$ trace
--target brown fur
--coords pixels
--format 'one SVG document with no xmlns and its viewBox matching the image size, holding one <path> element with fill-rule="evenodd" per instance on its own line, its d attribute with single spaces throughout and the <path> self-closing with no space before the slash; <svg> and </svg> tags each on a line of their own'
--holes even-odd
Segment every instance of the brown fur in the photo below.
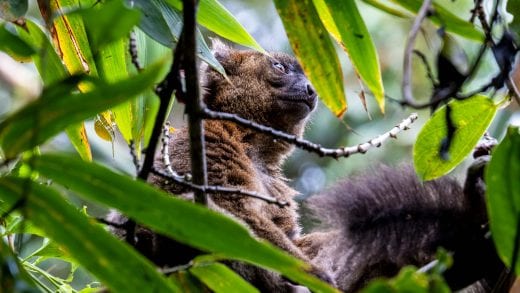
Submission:
<svg viewBox="0 0 520 293">
<path fill-rule="evenodd" d="M 239 188 L 246 191 L 251 191 L 270 196 L 289 203 L 288 207 L 282 207 L 249 197 L 214 194 L 209 195 L 209 207 L 235 218 L 246 225 L 258 237 L 265 239 L 300 259 L 310 263 L 309 258 L 292 242 L 300 237 L 300 228 L 298 224 L 297 206 L 293 198 L 298 193 L 287 185 L 287 180 L 281 172 L 281 165 L 293 148 L 290 144 L 274 139 L 270 136 L 238 125 L 232 122 L 206 119 L 204 128 L 205 134 L 208 183 L 214 185 Z M 228 80 L 212 69 L 206 69 L 203 79 L 204 101 L 210 109 L 231 113 L 301 137 L 308 116 L 316 105 L 316 95 L 295 59 L 283 53 L 273 53 L 269 56 L 253 51 L 237 51 L 217 43 L 215 55 L 226 70 Z M 182 128 L 175 132 L 169 148 L 173 169 L 180 173 L 190 173 L 189 138 L 187 128 Z M 258 286 L 273 286 L 273 280 L 268 280 L 272 274 L 245 266 L 233 264 L 243 275 Z M 190 199 L 191 193 L 157 176 L 152 176 L 149 182 L 165 190 Z M 322 279 L 332 282 L 327 273 L 313 265 L 311 272 Z M 161 169 L 165 168 L 162 158 L 158 157 L 154 166 Z M 277 287 L 271 288 L 265 290 L 286 291 Z M 276 62 L 282 64 L 287 71 L 281 70 Z"/>
</svg>

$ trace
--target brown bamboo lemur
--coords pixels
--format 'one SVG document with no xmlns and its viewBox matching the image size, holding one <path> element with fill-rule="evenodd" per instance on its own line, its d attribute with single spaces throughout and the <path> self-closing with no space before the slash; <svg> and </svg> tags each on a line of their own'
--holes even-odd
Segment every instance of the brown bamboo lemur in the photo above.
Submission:
<svg viewBox="0 0 520 293">
<path fill-rule="evenodd" d="M 210 196 L 210 207 L 233 217 L 248 227 L 254 235 L 269 241 L 293 255 L 312 264 L 312 273 L 348 292 L 358 290 L 372 277 L 393 275 L 405 264 L 422 265 L 433 259 L 438 245 L 455 251 L 456 267 L 447 276 L 453 286 L 458 288 L 488 275 L 483 263 L 496 265 L 494 256 L 473 265 L 474 251 L 489 251 L 489 243 L 483 240 L 481 224 L 487 222 L 481 194 L 465 193 L 456 181 L 445 178 L 421 185 L 411 169 L 396 170 L 383 167 L 376 173 L 347 181 L 315 200 L 314 207 L 322 217 L 327 216 L 331 223 L 339 223 L 334 231 L 313 233 L 302 237 L 298 221 L 297 206 L 293 198 L 298 193 L 289 187 L 280 167 L 293 148 L 291 145 L 267 135 L 227 121 L 205 120 L 205 131 L 208 180 L 209 185 L 234 187 L 267 195 L 291 203 L 288 207 L 281 208 L 260 200 L 241 196 L 233 197 L 215 194 Z M 228 79 L 210 68 L 206 68 L 203 73 L 204 101 L 210 109 L 228 112 L 294 135 L 301 136 L 309 115 L 316 106 L 316 94 L 296 60 L 288 55 L 281 53 L 262 54 L 257 52 L 234 50 L 217 41 L 213 48 L 215 56 L 225 69 Z M 196 251 L 140 227 L 137 232 L 137 248 L 159 265 L 171 266 L 186 263 L 193 257 Z M 289 292 L 295 287 L 276 274 L 238 263 L 231 263 L 232 267 L 264 292 Z M 173 169 L 180 173 L 190 173 L 189 142 L 187 130 L 183 128 L 176 131 L 169 147 Z M 191 192 L 154 175 L 149 182 L 169 192 L 189 198 Z M 155 167 L 164 168 L 163 158 L 157 157 Z M 459 260 L 461 264 L 463 273 L 458 272 Z"/>
</svg>

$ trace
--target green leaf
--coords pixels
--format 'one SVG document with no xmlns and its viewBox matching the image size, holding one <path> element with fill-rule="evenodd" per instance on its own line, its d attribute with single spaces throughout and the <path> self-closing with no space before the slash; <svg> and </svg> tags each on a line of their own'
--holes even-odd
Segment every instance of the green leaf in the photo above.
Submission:
<svg viewBox="0 0 520 293">
<path fill-rule="evenodd" d="M 439 4 L 434 1 L 433 6 L 434 13 L 429 18 L 431 21 L 439 26 L 445 27 L 447 31 L 454 33 L 466 38 L 479 42 L 483 40 L 484 34 L 479 30 L 470 22 L 460 18 Z M 423 2 L 422 0 L 391 0 L 391 1 L 400 5 L 410 11 L 414 13 L 418 12 Z"/>
<path fill-rule="evenodd" d="M 88 35 L 91 47 L 94 52 L 98 51 L 106 45 L 121 39 L 127 37 L 132 28 L 139 23 L 141 16 L 140 10 L 126 8 L 122 0 L 113 0 L 106 2 L 100 3 L 89 9 L 80 11 L 80 15 L 82 16 Z"/>
<path fill-rule="evenodd" d="M 112 84 L 98 83 L 92 91 L 86 93 L 72 94 L 68 90 L 63 91 L 63 83 L 44 90 L 41 98 L 31 103 L 6 119 L 0 125 L 0 144 L 7 158 L 13 158 L 19 153 L 40 144 L 61 131 L 72 123 L 77 123 L 130 99 L 153 85 L 159 73 L 157 65 L 134 77 Z"/>
<path fill-rule="evenodd" d="M 209 30 L 231 41 L 264 53 L 266 52 L 234 17 L 221 3 L 216 0 L 201 0 L 199 4 L 197 18 L 198 23 L 205 27 Z M 177 10 L 182 11 L 182 1 L 178 0 L 166 0 L 166 2 Z"/>
<path fill-rule="evenodd" d="M 509 25 L 509 29 L 515 34 L 517 38 L 520 37 L 520 3 L 519 1 L 509 0 L 511 1 L 507 1 L 507 12 L 511 15 L 513 16 L 512 22 Z"/>
<path fill-rule="evenodd" d="M 211 263 L 207 264 L 201 264 L 193 267 L 188 270 L 213 291 L 217 293 L 238 292 L 259 292 L 258 290 L 226 266 L 219 263 Z"/>
<path fill-rule="evenodd" d="M 31 46 L 24 41 L 18 36 L 12 33 L 6 29 L 5 25 L 0 25 L 0 50 L 4 51 L 10 55 L 19 58 L 26 58 L 32 56 L 36 52 Z"/>
<path fill-rule="evenodd" d="M 412 15 L 408 13 L 395 8 L 388 5 L 379 1 L 380 0 L 361 0 L 364 2 L 374 7 L 391 15 L 402 18 L 409 18 L 413 17 Z"/>
<path fill-rule="evenodd" d="M 401 292 L 406 293 L 410 292 L 417 293 L 447 293 L 452 292 L 440 275 L 436 274 L 427 275 L 429 274 L 418 273 L 414 267 L 409 266 L 403 268 L 396 277 L 387 280 L 383 279 L 378 279 L 370 283 L 366 288 L 361 291 L 363 293 L 388 293 Z"/>
<path fill-rule="evenodd" d="M 343 85 L 343 77 L 339 61 L 334 47 L 325 28 L 321 22 L 311 0 L 305 0 L 301 1 L 293 0 L 275 0 L 275 5 L 284 25 L 288 37 L 296 56 L 321 99 L 325 104 L 337 117 L 341 117 L 346 110 L 346 106 L 345 95 Z"/>
<path fill-rule="evenodd" d="M 5 243 L 3 237 L 0 241 L 0 288 L 4 292 L 36 293 L 40 292 L 35 285 L 30 276 L 23 267 L 8 245 Z"/>
<path fill-rule="evenodd" d="M 414 163 L 416 171 L 423 180 L 431 180 L 439 177 L 449 172 L 463 160 L 473 149 L 488 127 L 498 108 L 491 99 L 481 95 L 478 95 L 471 98 L 460 101 L 453 100 L 450 104 L 451 110 L 451 119 L 456 128 L 449 152 L 450 157 L 449 160 L 444 160 L 440 157 L 439 152 L 442 140 L 447 137 L 446 112 L 446 106 L 439 109 L 433 115 L 426 123 L 421 130 L 414 146 Z"/>
<path fill-rule="evenodd" d="M 136 252 L 128 245 L 120 241 L 110 234 L 99 225 L 82 214 L 74 207 L 65 201 L 59 193 L 50 188 L 25 179 L 10 177 L 0 178 L 0 196 L 3 200 L 12 205 L 25 195 L 24 209 L 27 216 L 31 221 L 39 226 L 49 237 L 61 245 L 80 263 L 107 286 L 115 292 L 181 292 L 173 283 L 162 276 L 150 262 Z"/>
<path fill-rule="evenodd" d="M 519 128 L 510 127 L 507 132 L 506 136 L 500 144 L 493 151 L 491 160 L 485 171 L 485 179 L 487 186 L 486 192 L 488 213 L 489 217 L 492 236 L 499 255 L 506 264 L 511 267 L 515 248 L 516 250 L 516 262 L 514 268 L 516 275 L 520 273 L 519 249 L 520 243 L 520 138 Z"/>
<path fill-rule="evenodd" d="M 142 30 L 152 38 L 163 45 L 170 48 L 174 48 L 177 44 L 180 33 L 182 29 L 182 14 L 167 4 L 166 4 L 165 0 L 133 0 L 135 7 L 143 12 L 143 17 L 139 26 Z M 197 30 L 197 36 L 198 56 L 216 70 L 225 76 L 225 71 L 218 61 L 215 58 L 211 52 L 199 30 Z"/>
<path fill-rule="evenodd" d="M 26 0 L 0 0 L 0 18 L 5 20 L 8 21 L 14 21 L 23 16 L 24 16 L 28 9 L 28 1 Z"/>
<path fill-rule="evenodd" d="M 44 83 L 47 86 L 51 85 L 69 76 L 67 70 L 46 35 L 39 26 L 27 19 L 25 28 L 17 28 L 21 38 L 31 45 L 37 50 L 37 54 L 33 56 L 33 60 Z M 92 156 L 85 129 L 82 122 L 78 122 L 78 123 L 67 128 L 67 134 L 73 145 L 82 158 L 86 160 L 91 160 Z"/>
<path fill-rule="evenodd" d="M 384 113 L 384 92 L 379 62 L 375 46 L 364 22 L 354 1 L 317 0 L 313 0 L 314 4 L 325 27 L 334 38 L 348 54 L 358 75 L 375 97 L 382 113 Z"/>
<path fill-rule="evenodd" d="M 142 182 L 132 180 L 128 177 L 117 174 L 97 164 L 84 162 L 67 156 L 53 155 L 45 155 L 34 159 L 33 166 L 40 174 L 75 191 L 80 197 L 100 203 L 117 209 L 126 215 L 162 234 L 173 238 L 181 242 L 205 251 L 213 252 L 228 258 L 240 260 L 278 271 L 290 279 L 300 283 L 314 290 L 322 292 L 336 292 L 333 288 L 303 271 L 309 266 L 305 264 L 266 242 L 256 240 L 246 228 L 230 218 L 193 203 L 173 197 Z"/>
</svg>

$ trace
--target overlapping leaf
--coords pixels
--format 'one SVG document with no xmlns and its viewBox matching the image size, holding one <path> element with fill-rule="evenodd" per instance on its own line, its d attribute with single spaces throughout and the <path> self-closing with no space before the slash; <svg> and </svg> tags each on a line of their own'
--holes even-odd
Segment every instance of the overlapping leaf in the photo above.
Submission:
<svg viewBox="0 0 520 293">
<path fill-rule="evenodd" d="M 358 75 L 375 97 L 382 113 L 384 113 L 384 91 L 378 57 L 373 41 L 354 1 L 314 0 L 313 1 L 322 22 L 329 32 L 348 54 Z"/>
<path fill-rule="evenodd" d="M 207 264 L 194 265 L 189 271 L 213 291 L 217 293 L 237 292 L 250 293 L 259 292 L 258 290 L 226 266 L 219 263 L 211 263 Z"/>
<path fill-rule="evenodd" d="M 70 188 L 82 197 L 117 209 L 134 219 L 162 234 L 167 235 L 181 242 L 209 252 L 214 252 L 229 258 L 240 260 L 276 270 L 289 278 L 319 292 L 336 292 L 330 286 L 303 272 L 307 265 L 265 242 L 260 242 L 252 237 L 250 233 L 245 227 L 230 219 L 206 208 L 168 195 L 146 184 L 115 173 L 99 165 L 85 162 L 65 156 L 53 155 L 45 155 L 33 160 L 35 170 L 45 177 Z"/>
<path fill-rule="evenodd" d="M 439 154 L 442 141 L 447 137 L 446 111 L 446 107 L 441 108 L 433 114 L 420 131 L 414 146 L 414 163 L 416 171 L 423 180 L 431 180 L 446 174 L 459 164 L 472 150 L 484 133 L 491 122 L 497 110 L 497 108 L 493 101 L 484 96 L 478 95 L 469 99 L 458 101 L 453 101 L 450 103 L 451 111 L 451 120 L 456 129 L 453 138 L 449 152 L 450 159 L 444 161 Z"/>
<path fill-rule="evenodd" d="M 459 35 L 466 38 L 477 41 L 482 41 L 484 37 L 483 33 L 474 26 L 473 24 L 466 20 L 460 18 L 439 4 L 434 2 L 433 3 L 433 9 L 434 13 L 430 16 L 430 20 L 436 24 L 443 27 L 448 31 Z M 418 12 L 423 2 L 422 0 L 390 0 L 393 2 L 400 5 L 410 11 L 414 13 Z"/>
<path fill-rule="evenodd" d="M 263 52 L 266 52 L 245 29 L 225 7 L 216 0 L 200 0 L 197 19 L 200 24 L 217 34 L 229 40 L 244 46 Z M 182 1 L 178 0 L 165 0 L 168 4 L 180 11 L 182 11 Z"/>
<path fill-rule="evenodd" d="M 50 188 L 25 179 L 10 177 L 2 177 L 0 181 L 0 198 L 8 204 L 12 205 L 25 197 L 24 206 L 27 217 L 40 228 L 45 231 L 46 235 L 63 246 L 73 257 L 107 286 L 115 292 L 180 292 L 179 288 L 171 281 L 162 276 L 151 263 L 128 246 L 111 235 L 96 223 L 91 221 L 66 202 L 60 194 Z"/>
<path fill-rule="evenodd" d="M 341 67 L 334 47 L 330 39 L 326 29 L 323 25 L 311 0 L 305 0 L 301 1 L 293 0 L 275 0 L 275 5 L 284 25 L 288 37 L 296 56 L 321 99 L 325 104 L 337 117 L 341 117 L 347 108 L 343 84 Z"/>
<path fill-rule="evenodd" d="M 141 92 L 151 87 L 157 78 L 159 73 L 157 65 L 134 77 L 112 84 L 98 82 L 95 88 L 91 92 L 76 94 L 71 93 L 77 83 L 78 79 L 72 79 L 67 83 L 62 83 L 46 89 L 41 98 L 28 105 L 8 118 L 0 124 L 0 144 L 7 158 L 12 158 L 21 152 L 42 143 L 68 126 L 73 123 L 77 123 L 130 99 Z"/>
</svg>

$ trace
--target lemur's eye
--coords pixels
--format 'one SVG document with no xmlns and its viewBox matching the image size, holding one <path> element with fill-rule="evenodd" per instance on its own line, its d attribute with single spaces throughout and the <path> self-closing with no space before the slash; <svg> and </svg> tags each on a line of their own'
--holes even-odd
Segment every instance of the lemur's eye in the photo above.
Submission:
<svg viewBox="0 0 520 293">
<path fill-rule="evenodd" d="M 280 72 L 286 73 L 286 69 L 284 65 L 279 62 L 274 62 L 273 65 L 276 69 L 282 71 Z"/>
</svg>

